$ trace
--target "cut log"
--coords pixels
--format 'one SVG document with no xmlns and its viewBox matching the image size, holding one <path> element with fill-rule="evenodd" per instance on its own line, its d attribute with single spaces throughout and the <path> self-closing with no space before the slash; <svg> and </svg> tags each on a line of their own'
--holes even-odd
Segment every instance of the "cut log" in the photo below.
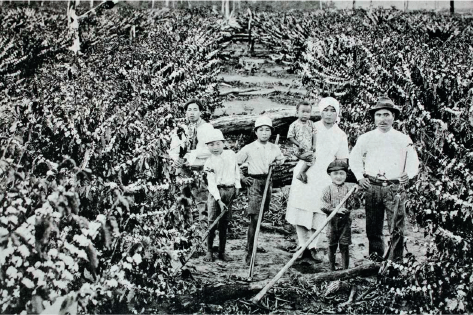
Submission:
<svg viewBox="0 0 473 315">
<path fill-rule="evenodd" d="M 202 304 L 223 304 L 225 301 L 235 299 L 245 299 L 250 297 L 263 288 L 265 283 L 262 281 L 245 284 L 224 284 L 206 287 L 203 288 L 193 294 L 185 295 L 178 295 L 166 301 L 159 301 L 159 303 L 155 303 L 148 309 L 154 313 L 193 313 L 198 312 Z"/>
<path fill-rule="evenodd" d="M 230 94 L 241 95 L 247 95 L 247 93 L 250 93 L 255 91 L 259 91 L 258 89 L 254 88 L 242 89 L 237 88 L 227 91 L 221 91 L 219 95 L 220 96 L 225 96 Z"/>
<path fill-rule="evenodd" d="M 255 121 L 259 116 L 263 114 L 268 116 L 272 119 L 273 127 L 275 127 L 276 131 L 281 130 L 285 130 L 285 133 L 281 133 L 281 136 L 285 135 L 290 124 L 297 119 L 296 109 L 279 108 L 277 109 L 273 109 L 269 111 L 263 112 L 257 115 L 239 115 L 223 116 L 209 122 L 217 129 L 220 129 L 224 134 L 229 133 L 235 134 L 249 132 L 253 131 Z M 314 109 L 311 116 L 311 120 L 316 121 L 320 119 L 320 113 Z"/>
<path fill-rule="evenodd" d="M 262 223 L 261 226 L 261 230 L 266 232 L 283 234 L 284 235 L 292 235 L 295 233 L 282 227 L 274 226 L 267 223 Z"/>
<path fill-rule="evenodd" d="M 363 265 L 348 269 L 330 272 L 319 273 L 315 275 L 310 279 L 311 283 L 317 283 L 325 281 L 343 280 L 353 278 L 360 276 L 363 277 L 367 277 L 377 275 L 381 266 L 381 263 L 376 263 L 372 263 Z"/>
</svg>

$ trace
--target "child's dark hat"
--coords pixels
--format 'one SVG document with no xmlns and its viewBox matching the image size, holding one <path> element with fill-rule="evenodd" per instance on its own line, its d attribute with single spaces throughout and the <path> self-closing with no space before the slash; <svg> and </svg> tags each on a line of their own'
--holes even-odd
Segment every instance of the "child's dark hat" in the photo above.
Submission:
<svg viewBox="0 0 473 315">
<path fill-rule="evenodd" d="M 394 113 L 395 114 L 395 118 L 398 118 L 401 112 L 399 107 L 395 105 L 393 101 L 389 98 L 386 96 L 382 96 L 380 97 L 379 97 L 377 102 L 375 106 L 372 108 L 368 110 L 370 116 L 374 117 L 375 112 L 381 109 L 386 109 Z"/>
<path fill-rule="evenodd" d="M 341 160 L 335 160 L 328 165 L 327 169 L 327 173 L 329 174 L 334 171 L 343 170 L 346 172 L 348 172 L 348 164 L 345 162 Z"/>
</svg>

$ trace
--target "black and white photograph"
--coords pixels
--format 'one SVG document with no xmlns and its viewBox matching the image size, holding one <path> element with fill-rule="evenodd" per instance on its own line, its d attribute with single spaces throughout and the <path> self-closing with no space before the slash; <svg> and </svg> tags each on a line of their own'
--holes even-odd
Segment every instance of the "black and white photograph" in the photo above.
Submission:
<svg viewBox="0 0 473 315">
<path fill-rule="evenodd" d="M 94 0 L 28 1 L 0 0 L 0 314 L 401 314 L 473 314 L 473 0 L 326 0 L 302 1 L 237 0 L 203 1 L 181 0 Z"/>
</svg>

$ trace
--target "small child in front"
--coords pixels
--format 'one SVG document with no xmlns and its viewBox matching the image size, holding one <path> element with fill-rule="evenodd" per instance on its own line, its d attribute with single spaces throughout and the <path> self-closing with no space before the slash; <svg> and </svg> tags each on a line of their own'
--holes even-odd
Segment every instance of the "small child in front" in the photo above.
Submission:
<svg viewBox="0 0 473 315">
<path fill-rule="evenodd" d="M 316 128 L 314 124 L 310 119 L 312 108 L 311 103 L 304 101 L 296 105 L 296 110 L 298 115 L 298 119 L 291 124 L 289 128 L 287 136 L 290 142 L 292 142 L 298 151 L 298 155 L 299 157 L 303 154 L 310 152 L 315 153 L 316 135 Z M 302 182 L 307 183 L 307 177 L 306 172 L 310 167 L 313 163 L 305 162 L 300 172 L 296 178 L 302 181 Z"/>
<path fill-rule="evenodd" d="M 208 208 L 209 226 L 213 223 L 218 216 L 226 209 L 227 211 L 220 220 L 218 224 L 209 233 L 207 241 L 207 253 L 204 261 L 213 261 L 214 257 L 212 252 L 215 233 L 218 225 L 219 237 L 218 259 L 225 261 L 229 261 L 232 259 L 225 254 L 226 238 L 228 225 L 231 218 L 231 209 L 233 200 L 238 194 L 241 187 L 240 178 L 240 170 L 236 158 L 236 154 L 230 150 L 223 150 L 224 142 L 224 136 L 220 130 L 216 129 L 209 132 L 205 140 L 211 155 L 206 161 L 204 165 L 204 170 L 207 176 L 209 194 L 208 199 Z"/>
<path fill-rule="evenodd" d="M 242 180 L 248 187 L 248 206 L 247 211 L 250 221 L 248 230 L 247 249 L 248 251 L 245 260 L 246 264 L 250 264 L 251 257 L 253 250 L 253 246 L 258 219 L 266 182 L 270 166 L 283 163 L 285 159 L 279 147 L 269 141 L 273 129 L 271 119 L 265 116 L 261 116 L 256 119 L 254 131 L 257 137 L 257 140 L 247 145 L 240 150 L 237 155 L 238 164 L 248 163 L 248 177 L 242 178 Z M 264 206 L 263 213 L 269 209 L 272 185 L 270 183 Z"/>
<path fill-rule="evenodd" d="M 340 246 L 340 253 L 341 253 L 343 269 L 348 269 L 349 263 L 349 246 L 351 243 L 351 225 L 350 210 L 354 202 L 354 197 L 351 196 L 329 223 L 327 227 L 327 237 L 329 244 L 329 253 L 328 253 L 331 271 L 335 270 L 335 255 L 338 245 Z M 327 172 L 331 176 L 332 184 L 325 188 L 322 194 L 322 206 L 321 210 L 328 215 L 339 205 L 341 201 L 349 191 L 356 184 L 345 182 L 348 170 L 348 164 L 340 160 L 335 160 L 328 165 Z"/>
</svg>

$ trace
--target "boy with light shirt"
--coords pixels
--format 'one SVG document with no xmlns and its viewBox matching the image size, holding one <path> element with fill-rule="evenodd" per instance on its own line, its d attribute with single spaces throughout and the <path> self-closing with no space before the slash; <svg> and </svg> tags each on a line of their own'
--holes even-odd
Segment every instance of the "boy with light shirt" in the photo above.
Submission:
<svg viewBox="0 0 473 315">
<path fill-rule="evenodd" d="M 273 129 L 271 119 L 266 116 L 261 116 L 256 119 L 254 131 L 257 137 L 257 140 L 247 145 L 240 150 L 237 155 L 237 160 L 238 164 L 248 163 L 248 177 L 241 179 L 248 187 L 248 204 L 247 213 L 250 219 L 248 234 L 247 248 L 248 252 L 245 259 L 246 264 L 250 264 L 257 223 L 269 169 L 270 165 L 279 165 L 283 164 L 285 159 L 279 147 L 269 141 Z M 263 213 L 269 209 L 272 186 L 270 183 L 264 206 Z"/>
<path fill-rule="evenodd" d="M 209 227 L 223 211 L 228 210 L 220 220 L 217 226 L 210 231 L 207 241 L 207 253 L 204 261 L 214 261 L 212 250 L 216 231 L 218 225 L 219 236 L 219 241 L 218 258 L 224 261 L 232 260 L 225 254 L 226 238 L 228 225 L 231 218 L 231 209 L 233 200 L 238 194 L 241 187 L 240 178 L 240 170 L 236 160 L 236 154 L 230 150 L 224 150 L 224 136 L 220 130 L 214 129 L 208 135 L 205 141 L 211 154 L 204 164 L 204 170 L 207 176 L 209 194 L 208 199 L 208 205 Z"/>
<path fill-rule="evenodd" d="M 351 225 L 350 210 L 352 209 L 355 198 L 352 195 L 339 210 L 337 214 L 332 218 L 327 227 L 327 237 L 329 244 L 329 253 L 328 253 L 331 271 L 335 271 L 335 254 L 338 246 L 340 247 L 343 269 L 348 269 L 349 265 L 349 246 L 351 243 Z M 328 215 L 339 205 L 341 201 L 352 188 L 357 184 L 351 183 L 346 183 L 348 168 L 348 164 L 340 160 L 335 160 L 328 165 L 327 172 L 331 176 L 332 184 L 325 188 L 322 194 L 322 205 L 321 210 Z"/>
</svg>

